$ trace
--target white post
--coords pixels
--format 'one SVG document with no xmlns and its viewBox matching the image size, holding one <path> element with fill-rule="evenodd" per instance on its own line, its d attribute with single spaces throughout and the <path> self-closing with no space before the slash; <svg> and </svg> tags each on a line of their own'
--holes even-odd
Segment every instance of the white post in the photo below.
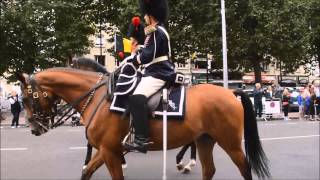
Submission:
<svg viewBox="0 0 320 180">
<path fill-rule="evenodd" d="M 162 179 L 165 180 L 167 179 L 166 174 L 166 167 L 167 159 L 166 161 L 167 155 L 167 111 L 168 97 L 167 90 L 165 87 L 163 90 L 163 175 Z"/>
<path fill-rule="evenodd" d="M 226 26 L 225 9 L 225 1 L 223 0 L 221 0 L 221 6 L 222 24 L 222 29 L 223 51 L 223 83 L 225 88 L 228 88 L 228 74 L 227 57 L 227 48 L 226 31 Z"/>
</svg>

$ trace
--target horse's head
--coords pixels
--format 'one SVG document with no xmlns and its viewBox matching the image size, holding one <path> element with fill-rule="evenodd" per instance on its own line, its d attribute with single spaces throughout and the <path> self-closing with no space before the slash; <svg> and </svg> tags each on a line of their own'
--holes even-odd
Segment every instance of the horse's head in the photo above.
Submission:
<svg viewBox="0 0 320 180">
<path fill-rule="evenodd" d="M 55 116 L 56 103 L 57 97 L 51 92 L 47 90 L 43 90 L 43 89 L 36 81 L 33 75 L 30 76 L 26 74 L 16 74 L 17 79 L 21 81 L 21 87 L 23 103 L 27 114 L 27 119 L 30 123 L 31 130 L 32 134 L 38 136 L 45 133 L 51 128 L 49 123 L 51 119 Z"/>
</svg>

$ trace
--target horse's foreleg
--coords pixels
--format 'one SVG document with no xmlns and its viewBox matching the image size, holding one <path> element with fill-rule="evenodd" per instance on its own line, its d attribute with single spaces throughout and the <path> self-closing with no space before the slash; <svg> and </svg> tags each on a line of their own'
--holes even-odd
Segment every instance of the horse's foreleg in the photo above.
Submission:
<svg viewBox="0 0 320 180">
<path fill-rule="evenodd" d="M 122 151 L 121 149 L 117 150 L 104 149 L 101 153 L 104 161 L 107 167 L 112 178 L 113 179 L 120 180 L 124 179 L 123 174 L 121 163 L 121 159 L 123 156 Z"/>
<path fill-rule="evenodd" d="M 199 159 L 201 163 L 202 168 L 202 172 L 203 180 L 208 180 L 212 179 L 213 175 L 214 175 L 216 170 L 215 167 L 213 160 L 213 156 L 212 153 L 215 142 L 214 141 L 210 136 L 206 135 L 203 135 L 196 140 L 196 144 L 198 149 Z"/>
<path fill-rule="evenodd" d="M 84 170 L 83 168 L 81 180 L 86 180 L 90 179 L 90 178 L 95 171 L 102 165 L 103 165 L 104 162 L 100 152 L 99 149 L 94 155 L 92 159 L 89 162 L 86 168 Z"/>
</svg>

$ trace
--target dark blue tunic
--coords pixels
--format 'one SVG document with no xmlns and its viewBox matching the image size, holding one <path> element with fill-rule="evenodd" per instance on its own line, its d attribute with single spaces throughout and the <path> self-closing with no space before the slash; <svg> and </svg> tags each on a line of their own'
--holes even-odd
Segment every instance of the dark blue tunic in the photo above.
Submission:
<svg viewBox="0 0 320 180">
<path fill-rule="evenodd" d="M 152 76 L 152 77 L 166 81 L 174 81 L 175 75 L 175 73 L 174 66 L 169 57 L 169 49 L 170 49 L 167 35 L 166 34 L 159 26 L 156 26 L 156 30 L 148 35 L 147 36 L 145 41 L 144 48 L 140 49 L 133 59 L 133 63 L 138 64 L 143 64 L 147 66 L 144 71 L 143 77 L 144 76 Z M 162 56 L 166 56 L 167 60 L 155 63 L 148 66 L 148 63 L 153 63 L 151 62 L 155 59 L 159 57 L 164 57 Z"/>
</svg>

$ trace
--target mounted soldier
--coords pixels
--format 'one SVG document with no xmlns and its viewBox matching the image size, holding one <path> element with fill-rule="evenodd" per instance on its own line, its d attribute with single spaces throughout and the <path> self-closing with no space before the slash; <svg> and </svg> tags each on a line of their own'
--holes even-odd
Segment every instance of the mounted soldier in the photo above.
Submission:
<svg viewBox="0 0 320 180">
<path fill-rule="evenodd" d="M 149 112 L 147 104 L 148 98 L 165 86 L 167 82 L 172 82 L 175 77 L 175 73 L 174 66 L 170 59 L 171 53 L 169 36 L 163 24 L 166 23 L 168 16 L 168 4 L 166 0 L 140 0 L 139 3 L 141 11 L 147 25 L 148 25 L 145 29 L 146 38 L 144 43 L 144 47 L 140 49 L 133 46 L 134 56 L 131 61 L 135 66 L 144 65 L 143 76 L 135 91 L 129 100 L 130 111 L 133 118 L 133 125 L 135 129 L 135 138 L 133 142 L 127 142 L 125 146 L 129 149 L 136 150 L 143 152 L 146 152 L 148 144 L 151 144 L 148 140 L 149 132 L 149 119 L 148 114 Z"/>
</svg>

